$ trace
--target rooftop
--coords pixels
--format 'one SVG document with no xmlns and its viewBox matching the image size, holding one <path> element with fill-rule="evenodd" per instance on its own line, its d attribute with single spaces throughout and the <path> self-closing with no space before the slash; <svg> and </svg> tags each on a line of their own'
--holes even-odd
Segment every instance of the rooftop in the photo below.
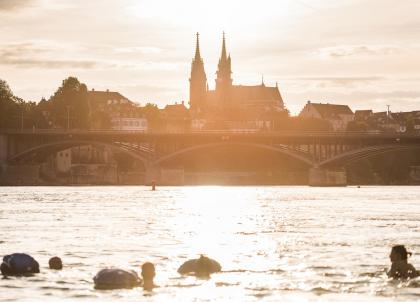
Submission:
<svg viewBox="0 0 420 302">
<path fill-rule="evenodd" d="M 310 105 L 323 117 L 321 118 L 326 118 L 341 115 L 353 115 L 352 111 L 348 105 L 332 104 L 327 103 L 327 104 L 320 103 L 316 103 L 308 102 L 307 106 L 308 105 Z"/>
</svg>

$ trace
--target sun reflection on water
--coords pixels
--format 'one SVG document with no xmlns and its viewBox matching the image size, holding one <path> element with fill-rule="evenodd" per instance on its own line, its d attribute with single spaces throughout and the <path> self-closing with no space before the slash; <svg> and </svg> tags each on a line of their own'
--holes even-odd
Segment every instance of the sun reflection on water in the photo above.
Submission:
<svg viewBox="0 0 420 302">
<path fill-rule="evenodd" d="M 351 188 L 247 187 L 205 187 L 159 187 L 156 192 L 143 187 L 98 188 L 93 187 L 73 188 L 41 188 L 36 191 L 26 188 L 7 188 L 0 201 L 2 211 L 0 251 L 4 254 L 16 251 L 26 251 L 36 256 L 42 267 L 41 274 L 34 279 L 0 280 L 0 301 L 4 292 L 12 298 L 25 300 L 30 295 L 34 300 L 53 301 L 58 297 L 80 300 L 132 301 L 141 298 L 151 301 L 257 301 L 262 299 L 270 301 L 372 301 L 379 299 L 390 302 L 397 295 L 406 301 L 419 296 L 419 281 L 393 283 L 388 280 L 384 272 L 388 266 L 389 243 L 405 241 L 414 246 L 419 245 L 418 225 L 420 209 L 418 203 L 420 188 L 412 188 L 399 191 L 395 188 L 372 189 L 372 193 Z M 99 269 L 108 266 L 117 266 L 138 271 L 145 260 L 156 264 L 157 273 L 156 282 L 160 287 L 147 294 L 141 289 L 101 292 L 93 290 L 92 278 Z M 181 276 L 175 271 L 186 260 L 204 253 L 222 263 L 222 273 L 214 274 L 208 281 L 189 276 Z M 52 253 L 62 256 L 66 269 L 54 275 L 45 266 Z M 27 289 L 21 292 L 13 291 L 14 286 Z M 399 199 L 400 194 L 404 194 L 404 200 Z"/>
</svg>

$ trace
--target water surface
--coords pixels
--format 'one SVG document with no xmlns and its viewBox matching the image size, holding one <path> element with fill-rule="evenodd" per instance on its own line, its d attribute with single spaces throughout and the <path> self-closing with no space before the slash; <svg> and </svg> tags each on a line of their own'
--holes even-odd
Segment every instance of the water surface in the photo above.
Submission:
<svg viewBox="0 0 420 302">
<path fill-rule="evenodd" d="M 16 252 L 26 252 L 35 257 L 41 265 L 41 273 L 33 277 L 0 279 L 0 301 L 55 301 L 59 300 L 80 301 L 228 301 L 420 301 L 420 278 L 405 282 L 389 281 L 384 273 L 389 266 L 388 255 L 392 244 L 405 244 L 415 253 L 410 262 L 420 269 L 420 187 L 309 188 L 305 187 L 160 187 L 154 192 L 146 187 L 0 187 L 0 255 Z M 99 291 L 93 289 L 92 277 L 102 268 L 112 266 L 138 270 L 144 261 L 156 263 L 158 288 L 151 293 L 144 292 L 141 288 L 130 290 Z M 181 277 L 175 272 L 185 259 L 196 257 L 203 252 L 222 263 L 223 272 L 212 276 L 211 280 L 198 280 L 193 277 Z M 62 257 L 65 267 L 61 272 L 48 270 L 48 259 L 56 255 Z"/>
</svg>

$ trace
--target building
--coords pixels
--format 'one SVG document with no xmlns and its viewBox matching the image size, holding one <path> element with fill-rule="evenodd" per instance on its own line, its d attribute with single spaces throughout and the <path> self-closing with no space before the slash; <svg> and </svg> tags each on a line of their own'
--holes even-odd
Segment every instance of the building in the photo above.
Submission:
<svg viewBox="0 0 420 302">
<path fill-rule="evenodd" d="M 111 118 L 111 125 L 112 123 L 111 129 L 116 130 L 133 131 L 137 131 L 146 132 L 148 129 L 148 122 L 146 118 L 144 117 L 132 117 L 116 116 Z"/>
<path fill-rule="evenodd" d="M 71 153 L 72 155 L 71 149 L 68 149 L 57 152 L 55 155 L 54 161 L 55 167 L 57 173 L 66 173 L 70 171 L 72 162 L 71 159 Z"/>
<path fill-rule="evenodd" d="M 180 104 L 176 103 L 175 104 L 167 105 L 165 107 L 162 111 L 162 115 L 164 119 L 165 123 L 165 128 L 166 132 L 185 132 L 190 130 L 191 126 L 191 121 L 190 114 L 188 108 L 184 105 L 184 101 Z"/>
<path fill-rule="evenodd" d="M 141 111 L 141 108 L 136 104 L 117 92 L 113 92 L 108 90 L 104 91 L 96 91 L 93 89 L 88 92 L 88 101 L 91 118 L 91 129 L 110 129 L 117 130 L 140 131 L 146 132 L 148 129 L 148 122 Z"/>
<path fill-rule="evenodd" d="M 360 122 L 365 122 L 369 120 L 373 115 L 373 111 L 371 110 L 356 110 L 355 112 L 354 119 L 355 121 Z"/>
<path fill-rule="evenodd" d="M 402 133 L 420 133 L 420 111 L 402 112 L 380 111 L 382 112 L 372 112 L 372 110 L 356 110 L 354 121 L 360 125 L 363 125 L 363 129 L 367 131 L 385 132 Z"/>
<path fill-rule="evenodd" d="M 333 131 L 346 131 L 348 123 L 354 120 L 354 114 L 350 108 L 346 105 L 314 103 L 308 101 L 307 103 L 298 116 L 305 118 L 315 118 L 324 120 L 328 121 Z"/>
<path fill-rule="evenodd" d="M 408 112 L 405 112 L 389 113 L 389 118 L 394 121 L 398 124 L 398 132 L 409 132 L 420 133 L 420 111 L 412 111 Z"/>
<path fill-rule="evenodd" d="M 113 154 L 109 147 L 99 146 L 84 145 L 82 146 L 74 147 L 60 151 L 50 157 L 43 166 L 43 175 L 59 183 L 82 184 L 115 184 L 118 182 L 117 165 L 113 158 Z"/>
<path fill-rule="evenodd" d="M 236 126 L 238 121 L 248 125 L 247 121 L 257 119 L 263 112 L 281 112 L 285 110 L 283 100 L 277 85 L 272 87 L 265 85 L 263 80 L 259 85 L 250 86 L 240 85 L 233 85 L 231 64 L 232 60 L 230 55 L 227 54 L 225 36 L 223 33 L 222 48 L 221 55 L 218 64 L 214 90 L 209 89 L 203 61 L 200 53 L 199 36 L 197 32 L 195 55 L 192 61 L 191 69 L 190 84 L 190 99 L 189 103 L 192 115 L 192 129 L 199 129 L 207 128 L 210 123 L 217 123 L 221 121 L 235 121 Z"/>
</svg>

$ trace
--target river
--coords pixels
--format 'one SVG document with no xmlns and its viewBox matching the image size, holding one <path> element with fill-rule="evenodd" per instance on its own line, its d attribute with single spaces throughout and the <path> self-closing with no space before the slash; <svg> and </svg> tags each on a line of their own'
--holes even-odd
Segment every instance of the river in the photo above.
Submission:
<svg viewBox="0 0 420 302">
<path fill-rule="evenodd" d="M 404 244 L 415 253 L 409 261 L 420 270 L 420 187 L 348 187 L 340 188 L 278 187 L 159 187 L 154 191 L 147 187 L 0 187 L 0 256 L 15 252 L 26 252 L 35 257 L 41 265 L 41 273 L 31 277 L 12 277 L 0 280 L 0 301 L 190 301 L 420 301 L 420 278 L 405 282 L 388 280 L 385 273 L 390 264 L 388 257 L 392 244 Z M 115 266 L 137 270 L 145 260 L 155 263 L 157 272 L 156 282 L 160 287 L 151 292 L 144 292 L 142 288 L 107 291 L 94 290 L 92 278 L 100 268 Z M 175 270 L 187 259 L 198 257 L 202 252 L 222 263 L 222 272 L 211 276 L 211 280 L 199 280 L 191 276 L 180 277 Z M 48 259 L 56 255 L 62 257 L 65 268 L 61 271 L 48 270 Z"/>
</svg>

